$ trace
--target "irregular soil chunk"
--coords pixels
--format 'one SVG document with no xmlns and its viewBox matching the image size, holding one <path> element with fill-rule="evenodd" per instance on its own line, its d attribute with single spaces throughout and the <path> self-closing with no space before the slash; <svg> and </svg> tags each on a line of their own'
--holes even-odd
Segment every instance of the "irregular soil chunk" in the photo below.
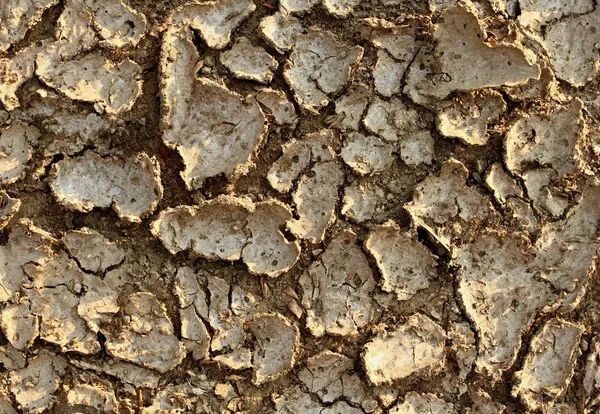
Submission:
<svg viewBox="0 0 600 414">
<path fill-rule="evenodd" d="M 357 183 L 345 187 L 342 203 L 341 213 L 347 218 L 359 222 L 361 222 L 373 219 L 376 214 L 382 210 L 385 204 L 385 193 L 383 189 L 370 183 Z"/>
<path fill-rule="evenodd" d="M 373 174 L 385 170 L 393 161 L 393 147 L 378 137 L 374 136 L 366 136 L 358 132 L 354 132 L 347 135 L 344 140 L 344 146 L 341 151 L 340 155 L 347 165 L 360 174 Z"/>
<path fill-rule="evenodd" d="M 297 120 L 296 112 L 294 106 L 287 98 L 283 91 L 274 90 L 266 88 L 260 91 L 257 95 L 257 100 L 273 117 L 276 124 L 280 125 L 291 124 L 295 124 Z"/>
<path fill-rule="evenodd" d="M 400 146 L 400 156 L 405 163 L 410 166 L 417 166 L 421 164 L 431 164 L 434 158 L 434 139 L 429 131 L 424 130 L 410 135 L 401 141 Z"/>
<path fill-rule="evenodd" d="M 284 78 L 290 86 L 299 105 L 312 112 L 318 113 L 321 108 L 329 103 L 329 95 L 339 91 L 346 83 L 349 77 L 352 65 L 356 64 L 362 57 L 363 49 L 359 46 L 350 46 L 340 42 L 333 33 L 314 28 L 310 28 L 306 34 L 299 37 L 294 46 L 284 69 Z"/>
<path fill-rule="evenodd" d="M 17 403 L 25 410 L 29 413 L 41 413 L 54 405 L 54 399 L 53 395 L 58 389 L 66 367 L 66 361 L 60 356 L 44 350 L 37 356 L 31 359 L 26 368 L 11 372 L 10 377 L 10 389 Z"/>
<path fill-rule="evenodd" d="M 600 59 L 598 55 L 598 42 L 600 42 L 600 33 L 597 29 L 600 18 L 600 10 L 596 7 L 595 11 L 582 15 L 572 15 L 550 25 L 546 30 L 544 36 L 544 43 L 550 54 L 552 64 L 558 78 L 565 80 L 575 86 L 582 86 L 596 74 L 600 67 Z"/>
<path fill-rule="evenodd" d="M 299 345 L 299 333 L 298 328 L 290 323 L 288 319 L 278 314 L 265 314 L 263 315 L 257 315 L 250 328 L 257 341 L 253 354 L 253 366 L 255 370 L 254 382 L 258 385 L 276 378 L 290 369 L 294 366 L 296 351 Z"/>
<path fill-rule="evenodd" d="M 416 235 L 404 232 L 393 222 L 388 222 L 372 231 L 367 240 L 365 246 L 367 250 L 375 259 L 383 277 L 382 290 L 395 293 L 399 300 L 408 300 L 420 290 L 427 288 L 430 282 L 437 274 L 436 266 L 437 262 L 436 257 L 424 246 L 416 240 Z"/>
<path fill-rule="evenodd" d="M 544 325 L 542 329 L 533 339 L 522 370 L 516 373 L 517 383 L 513 390 L 514 395 L 519 395 L 526 404 L 533 410 L 546 406 L 545 397 L 555 400 L 565 393 L 574 373 L 575 363 L 581 352 L 579 348 L 581 336 L 584 330 L 583 326 L 556 319 L 552 319 Z"/>
<path fill-rule="evenodd" d="M 404 91 L 414 102 L 425 104 L 444 98 L 454 91 L 468 91 L 488 87 L 495 87 L 505 85 L 511 86 L 523 83 L 532 78 L 537 79 L 540 75 L 540 68 L 524 50 L 516 45 L 500 43 L 493 46 L 483 41 L 486 37 L 481 21 L 477 17 L 473 5 L 461 2 L 445 10 L 439 18 L 434 31 L 434 38 L 437 42 L 432 63 L 422 50 L 409 69 Z M 473 70 L 472 63 L 477 61 L 477 70 Z"/>
<path fill-rule="evenodd" d="M 66 61 L 61 61 L 56 58 L 39 55 L 36 62 L 36 73 L 44 83 L 71 99 L 92 103 L 96 111 L 100 113 L 105 112 L 110 115 L 117 115 L 130 110 L 138 97 L 141 93 L 142 83 L 139 79 L 141 72 L 141 67 L 136 63 L 130 60 L 124 60 L 116 63 L 105 58 L 100 53 L 86 55 Z"/>
<path fill-rule="evenodd" d="M 420 130 L 420 122 L 418 113 L 413 109 L 408 108 L 400 99 L 393 99 L 386 101 L 376 98 L 370 106 L 363 121 L 366 128 L 371 132 L 378 135 L 387 141 L 400 141 L 406 138 L 411 134 Z"/>
<path fill-rule="evenodd" d="M 505 203 L 508 198 L 513 197 L 521 197 L 523 193 L 522 189 L 517 183 L 504 169 L 501 163 L 494 163 L 487 172 L 485 179 L 487 184 L 493 192 L 498 202 Z"/>
<path fill-rule="evenodd" d="M 364 112 L 370 102 L 369 93 L 370 92 L 367 86 L 363 84 L 359 84 L 354 87 L 349 89 L 349 92 L 335 101 L 335 111 L 337 115 L 337 121 L 330 126 L 343 130 L 358 130 L 361 124 Z"/>
<path fill-rule="evenodd" d="M 247 199 L 223 196 L 213 200 L 204 202 L 196 206 L 182 206 L 162 211 L 157 220 L 153 222 L 151 229 L 154 235 L 159 238 L 172 254 L 189 249 L 199 255 L 210 259 L 235 260 L 242 259 L 253 273 L 277 276 L 291 268 L 298 259 L 300 252 L 299 242 L 288 242 L 279 228 L 291 219 L 291 213 L 285 205 L 276 201 L 267 201 L 256 205 Z"/>
<path fill-rule="evenodd" d="M 298 19 L 280 12 L 277 12 L 262 19 L 259 26 L 259 32 L 264 39 L 280 53 L 284 53 L 292 49 L 292 48 L 296 42 L 296 38 L 303 32 L 303 28 Z"/>
<path fill-rule="evenodd" d="M 105 271 L 110 267 L 116 266 L 125 259 L 125 255 L 116 244 L 112 242 L 100 233 L 88 228 L 83 228 L 80 230 L 75 230 L 67 232 L 62 240 L 72 256 L 75 257 L 79 265 L 85 270 L 96 273 Z"/>
<path fill-rule="evenodd" d="M 10 197 L 5 191 L 0 191 L 0 230 L 3 230 L 14 216 L 17 214 L 21 206 L 21 202 L 19 199 Z"/>
<path fill-rule="evenodd" d="M 5 128 L 0 131 L 0 183 L 5 184 L 11 184 L 23 177 L 27 163 L 32 157 L 33 146 L 37 144 L 40 137 L 40 133 L 38 129 L 22 122 L 16 122 Z"/>
<path fill-rule="evenodd" d="M 375 385 L 390 383 L 396 380 L 407 377 L 414 373 L 427 374 L 440 368 L 444 365 L 445 353 L 445 334 L 441 327 L 428 317 L 420 314 L 414 314 L 406 322 L 393 329 L 374 338 L 365 345 L 363 356 L 364 365 L 369 379 Z"/>
<path fill-rule="evenodd" d="M 123 219 L 134 222 L 140 222 L 143 217 L 154 211 L 164 192 L 160 180 L 160 168 L 155 158 L 151 158 L 143 153 L 134 158 L 123 159 L 115 157 L 104 158 L 88 150 L 84 155 L 71 158 L 65 158 L 54 165 L 51 173 L 50 186 L 54 195 L 61 204 L 73 210 L 84 212 L 89 212 L 95 208 L 112 208 Z"/>
<path fill-rule="evenodd" d="M 492 207 L 489 201 L 475 188 L 466 186 L 468 171 L 463 164 L 452 158 L 443 164 L 438 176 L 427 178 L 416 186 L 413 200 L 405 205 L 415 225 L 422 227 L 434 236 L 443 246 L 450 249 L 452 238 L 456 231 L 462 231 L 462 223 L 481 221 L 491 214 Z"/>
<path fill-rule="evenodd" d="M 319 0 L 281 0 L 279 3 L 279 7 L 282 13 L 287 14 L 303 14 L 306 12 L 310 11 L 311 8 L 319 2 Z"/>
<path fill-rule="evenodd" d="M 113 390 L 100 381 L 92 385 L 90 384 L 78 384 L 71 388 L 69 388 L 66 394 L 67 403 L 71 406 L 82 406 L 97 410 L 100 412 L 110 414 L 118 414 L 118 403 Z"/>
<path fill-rule="evenodd" d="M 319 260 L 315 261 L 308 270 L 303 273 L 299 280 L 299 284 L 302 289 L 302 305 L 307 312 L 306 326 L 314 336 L 322 336 L 327 333 L 341 336 L 356 335 L 359 329 L 365 327 L 373 318 L 373 304 L 370 296 L 376 285 L 372 271 L 364 254 L 356 242 L 356 235 L 349 230 L 345 230 L 335 236 Z"/>
<path fill-rule="evenodd" d="M 9 0 L 4 3 L 0 9 L 0 39 L 0 52 L 4 52 L 9 49 L 12 45 L 22 39 L 30 28 L 36 25 L 40 20 L 44 11 L 58 3 L 58 0 Z"/>
<path fill-rule="evenodd" d="M 229 69 L 235 77 L 242 79 L 253 80 L 265 84 L 270 83 L 278 66 L 278 62 L 262 48 L 255 46 L 245 37 L 236 41 L 231 49 L 224 52 L 220 55 L 220 62 Z"/>
<path fill-rule="evenodd" d="M 164 305 L 158 301 L 154 295 L 142 292 L 131 295 L 123 308 L 123 315 L 121 319 L 121 325 L 116 333 L 105 332 L 106 340 L 105 348 L 108 353 L 114 357 L 165 373 L 179 365 L 185 356 L 185 348 L 174 333 L 173 325 L 168 317 Z"/>
<path fill-rule="evenodd" d="M 12 304 L 4 308 L 0 313 L 0 325 L 4 334 L 13 347 L 19 350 L 24 350 L 30 347 L 39 335 L 39 322 L 37 316 L 31 314 L 30 302 L 22 302 L 17 304 Z"/>
<path fill-rule="evenodd" d="M 344 390 L 343 385 L 342 378 L 345 373 L 353 369 L 354 365 L 351 359 L 344 355 L 328 351 L 326 351 L 308 359 L 306 368 L 299 372 L 298 379 L 303 382 L 311 393 L 316 393 L 323 402 L 333 402 L 343 395 Z"/>
<path fill-rule="evenodd" d="M 344 18 L 348 16 L 353 10 L 356 6 L 360 4 L 362 0 L 323 0 L 323 4 L 330 13 L 336 17 L 340 18 Z"/>
<path fill-rule="evenodd" d="M 446 108 L 438 114 L 437 121 L 437 127 L 441 134 L 447 137 L 455 137 L 470 145 L 485 145 L 488 139 L 487 132 L 488 124 L 498 119 L 500 115 L 506 111 L 507 107 L 500 93 L 491 91 L 484 91 L 461 95 L 461 99 L 453 101 L 452 105 Z"/>
<path fill-rule="evenodd" d="M 207 178 L 224 174 L 228 179 L 233 180 L 246 173 L 251 165 L 251 159 L 266 132 L 266 119 L 257 102 L 253 99 L 246 99 L 221 84 L 205 78 L 196 78 L 196 65 L 199 59 L 199 55 L 193 42 L 192 30 L 174 27 L 165 34 L 162 45 L 160 69 L 162 78 L 161 93 L 163 108 L 163 140 L 167 146 L 178 150 L 183 159 L 186 169 L 180 174 L 189 190 L 200 188 Z M 201 6 L 214 5 L 214 3 L 203 3 Z"/>
<path fill-rule="evenodd" d="M 127 46 L 135 46 L 144 34 L 146 29 L 146 20 L 143 14 L 136 11 L 121 0 L 83 0 L 83 3 L 93 15 L 94 26 L 100 35 L 104 40 L 99 44 L 112 48 L 119 48 Z"/>
</svg>

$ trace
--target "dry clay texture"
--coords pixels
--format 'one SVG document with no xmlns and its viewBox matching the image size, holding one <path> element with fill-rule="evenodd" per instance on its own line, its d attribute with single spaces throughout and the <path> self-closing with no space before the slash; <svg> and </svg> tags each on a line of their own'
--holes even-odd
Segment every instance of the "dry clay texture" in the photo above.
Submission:
<svg viewBox="0 0 600 414">
<path fill-rule="evenodd" d="M 587 0 L 0 0 L 0 414 L 219 414 L 224 413 L 339 414 L 575 414 L 600 412 L 600 74 L 600 2 Z"/>
</svg>

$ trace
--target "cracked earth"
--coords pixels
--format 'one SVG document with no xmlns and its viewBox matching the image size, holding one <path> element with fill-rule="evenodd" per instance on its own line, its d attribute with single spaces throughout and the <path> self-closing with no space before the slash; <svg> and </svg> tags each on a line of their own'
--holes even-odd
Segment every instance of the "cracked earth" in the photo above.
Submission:
<svg viewBox="0 0 600 414">
<path fill-rule="evenodd" d="M 596 270 L 600 249 L 600 5 L 597 0 L 217 0 L 0 0 L 0 414 L 149 414 L 224 413 L 339 414 L 437 414 L 598 413 L 600 408 L 600 273 Z"/>
</svg>

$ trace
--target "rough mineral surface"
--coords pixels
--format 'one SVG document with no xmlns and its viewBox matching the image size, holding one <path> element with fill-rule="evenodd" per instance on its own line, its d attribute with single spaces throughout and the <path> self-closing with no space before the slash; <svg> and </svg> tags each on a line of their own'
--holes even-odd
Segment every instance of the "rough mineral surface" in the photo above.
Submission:
<svg viewBox="0 0 600 414">
<path fill-rule="evenodd" d="M 409 376 L 415 373 L 426 375 L 442 367 L 444 363 L 445 353 L 445 334 L 441 327 L 428 317 L 420 314 L 416 314 L 409 317 L 406 322 L 376 337 L 366 344 L 364 348 L 363 359 L 366 372 L 369 379 L 373 384 L 378 385 L 392 382 Z"/>
<path fill-rule="evenodd" d="M 0 0 L 0 414 L 387 414 L 596 414 L 600 405 L 600 3 L 591 0 Z"/>
<path fill-rule="evenodd" d="M 53 166 L 53 176 L 51 180 L 51 188 L 57 200 L 68 208 L 83 212 L 88 212 L 97 207 L 106 209 L 112 207 L 119 216 L 130 221 L 138 222 L 149 213 L 153 212 L 162 196 L 163 190 L 160 180 L 160 169 L 156 160 L 143 153 L 134 158 L 123 159 L 114 157 L 104 158 L 92 152 L 86 152 L 84 155 L 60 161 Z"/>
</svg>

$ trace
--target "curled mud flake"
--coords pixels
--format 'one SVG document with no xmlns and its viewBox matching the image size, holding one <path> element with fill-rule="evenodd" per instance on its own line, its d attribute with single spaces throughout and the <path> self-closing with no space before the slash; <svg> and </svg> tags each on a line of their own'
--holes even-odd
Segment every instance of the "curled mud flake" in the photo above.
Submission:
<svg viewBox="0 0 600 414">
<path fill-rule="evenodd" d="M 156 371 L 147 369 L 131 363 L 121 361 L 105 359 L 92 362 L 87 362 L 71 359 L 69 363 L 79 369 L 91 371 L 104 374 L 118 379 L 124 383 L 132 385 L 138 388 L 144 388 L 157 389 L 160 377 Z"/>
<path fill-rule="evenodd" d="M 254 273 L 276 276 L 288 270 L 297 260 L 300 252 L 299 243 L 287 241 L 279 229 L 291 218 L 291 213 L 285 205 L 275 201 L 267 201 L 255 205 L 247 199 L 223 196 L 196 206 L 185 206 L 164 210 L 152 225 L 151 229 L 154 235 L 160 239 L 168 250 L 175 255 L 178 251 L 190 250 L 199 255 L 210 259 L 235 260 L 242 259 L 247 265 L 250 271 Z"/>
<path fill-rule="evenodd" d="M 129 46 L 135 46 L 144 34 L 146 29 L 146 19 L 144 15 L 136 11 L 121 0 L 82 0 L 85 5 L 92 14 L 94 26 L 98 33 L 103 39 L 100 44 L 109 48 L 114 49 Z"/>
<path fill-rule="evenodd" d="M 331 146 L 334 139 L 333 130 L 322 130 L 321 132 L 308 134 L 301 140 L 293 139 L 283 145 L 283 155 L 274 162 L 269 171 L 267 178 L 272 187 L 281 192 L 288 192 L 293 186 L 294 182 L 299 176 L 304 171 L 313 163 L 317 163 L 331 161 L 335 159 L 335 153 Z"/>
<path fill-rule="evenodd" d="M 0 190 L 0 230 L 2 230 L 7 226 L 10 221 L 18 212 L 21 206 L 21 202 L 20 199 L 10 197 L 5 191 Z"/>
<path fill-rule="evenodd" d="M 489 200 L 476 189 L 466 185 L 469 173 L 465 166 L 460 162 L 452 158 L 443 164 L 438 176 L 427 178 L 416 186 L 413 200 L 405 205 L 415 225 L 422 227 L 434 236 L 446 249 L 451 249 L 451 242 L 456 231 L 460 231 L 460 226 L 456 227 L 451 223 L 471 222 L 484 220 L 492 214 L 493 210 Z"/>
<path fill-rule="evenodd" d="M 434 158 L 434 139 L 429 131 L 424 130 L 410 135 L 402 140 L 400 144 L 400 156 L 404 163 L 410 166 L 417 166 L 421 164 L 431 164 Z"/>
<path fill-rule="evenodd" d="M 526 115 L 520 119 L 511 127 L 506 136 L 505 149 L 505 157 L 507 168 L 515 174 L 521 174 L 528 170 L 528 166 L 534 164 L 548 166 L 555 170 L 561 178 L 577 171 L 581 166 L 582 160 L 579 146 L 587 132 L 582 113 L 583 103 L 576 98 L 567 107 L 558 107 L 546 115 Z"/>
<path fill-rule="evenodd" d="M 513 389 L 513 395 L 518 395 L 531 410 L 537 410 L 548 405 L 547 400 L 553 401 L 564 395 L 574 373 L 576 361 L 581 354 L 579 347 L 582 334 L 584 330 L 583 326 L 558 319 L 552 319 L 544 325 L 541 331 L 535 335 L 532 341 L 522 369 L 516 373 L 517 383 Z"/>
<path fill-rule="evenodd" d="M 598 73 L 600 66 L 600 59 L 598 55 L 598 44 L 600 40 L 600 31 L 597 30 L 600 19 L 600 8 L 588 14 L 570 16 L 548 26 L 543 37 L 543 43 L 549 52 L 551 62 L 558 78 L 565 80 L 575 86 L 583 86 Z"/>
<path fill-rule="evenodd" d="M 252 0 L 221 0 L 198 3 L 194 3 L 182 6 L 173 13 L 170 20 L 176 26 L 188 25 L 194 30 L 198 31 L 208 47 L 214 49 L 223 49 L 230 41 L 231 35 L 236 28 L 253 13 L 256 7 Z"/>
<path fill-rule="evenodd" d="M 416 234 L 402 232 L 398 225 L 390 221 L 371 232 L 365 246 L 369 252 L 375 259 L 383 277 L 382 289 L 387 292 L 394 292 L 400 300 L 408 300 L 420 290 L 427 288 L 430 282 L 437 274 L 437 260 L 428 249 L 416 240 Z"/>
<path fill-rule="evenodd" d="M 266 133 L 266 119 L 257 102 L 253 99 L 243 97 L 220 84 L 205 78 L 196 78 L 196 67 L 199 56 L 193 41 L 193 33 L 189 30 L 177 30 L 169 29 L 163 38 L 160 67 L 162 76 L 161 92 L 163 107 L 163 140 L 165 144 L 178 150 L 184 161 L 185 169 L 181 175 L 189 190 L 200 188 L 207 178 L 225 174 L 229 180 L 234 180 L 246 173 L 252 164 L 251 159 Z M 204 3 L 201 5 L 210 5 L 215 3 Z"/>
<path fill-rule="evenodd" d="M 363 359 L 368 378 L 374 385 L 388 384 L 416 373 L 427 375 L 443 367 L 445 356 L 445 334 L 441 327 L 428 317 L 420 314 L 410 316 L 407 321 L 387 333 L 379 335 L 366 344 L 364 348 Z"/>
<path fill-rule="evenodd" d="M 159 215 L 158 219 L 152 223 L 151 230 L 154 235 L 159 238 L 165 247 L 173 254 L 186 250 L 190 250 L 199 255 L 210 259 L 235 260 L 240 259 L 242 250 L 248 239 L 243 230 L 248 216 L 254 207 L 248 199 L 222 196 L 214 200 L 205 201 L 196 206 L 182 206 L 163 210 Z"/>
<path fill-rule="evenodd" d="M 279 6 L 281 13 L 285 15 L 292 14 L 298 14 L 300 15 L 310 11 L 320 0 L 279 0 Z"/>
<path fill-rule="evenodd" d="M 185 356 L 185 348 L 174 333 L 173 326 L 166 312 L 164 305 L 153 295 L 149 293 L 137 293 L 130 296 L 123 310 L 121 325 L 116 332 L 104 332 L 106 339 L 105 347 L 107 352 L 114 357 L 165 373 L 179 365 Z"/>
<path fill-rule="evenodd" d="M 297 116 L 294 105 L 288 100 L 284 92 L 282 91 L 265 88 L 260 90 L 256 97 L 257 100 L 273 117 L 274 122 L 279 125 L 294 125 L 297 121 Z"/>
<path fill-rule="evenodd" d="M 272 277 L 276 277 L 290 269 L 296 262 L 300 255 L 300 242 L 288 242 L 279 229 L 285 223 L 292 219 L 292 214 L 288 206 L 276 201 L 257 203 L 256 209 L 247 219 L 246 229 L 251 234 L 242 250 L 242 259 L 247 265 L 250 272 L 257 274 L 265 274 Z"/>
<path fill-rule="evenodd" d="M 96 45 L 98 40 L 96 32 L 93 27 L 93 17 L 87 7 L 86 0 L 66 0 L 63 11 L 59 17 L 57 23 L 57 27 L 55 33 L 55 37 L 58 42 L 73 43 L 72 48 L 77 48 L 81 51 L 85 50 L 89 50 Z"/>
<path fill-rule="evenodd" d="M 2 3 L 2 7 L 0 7 L 0 53 L 6 51 L 14 44 L 24 38 L 28 30 L 34 26 L 40 21 L 44 11 L 57 4 L 59 0 L 9 0 Z"/>
<path fill-rule="evenodd" d="M 358 173 L 363 175 L 381 172 L 391 165 L 394 160 L 392 153 L 394 149 L 393 146 L 376 136 L 366 136 L 358 132 L 353 132 L 345 136 L 344 141 L 344 145 L 340 154 L 345 163 Z"/>
<path fill-rule="evenodd" d="M 115 157 L 103 158 L 93 152 L 89 151 L 83 155 L 71 158 L 65 158 L 54 165 L 51 173 L 50 186 L 54 195 L 61 204 L 70 209 L 83 212 L 89 212 L 95 208 L 112 208 L 123 219 L 134 222 L 140 222 L 143 217 L 153 212 L 162 196 L 163 190 L 160 180 L 160 168 L 155 158 L 151 158 L 143 153 L 134 158 L 123 159 Z"/>
<path fill-rule="evenodd" d="M 252 324 L 250 329 L 256 339 L 256 342 L 253 354 L 253 366 L 255 371 L 254 382 L 258 385 L 274 379 L 286 372 L 294 366 L 296 353 L 299 346 L 299 329 L 286 318 L 279 314 L 264 314 L 262 315 L 257 315 Z"/>
<path fill-rule="evenodd" d="M 525 172 L 522 176 L 529 197 L 533 202 L 534 207 L 540 214 L 548 214 L 554 217 L 561 217 L 570 204 L 568 198 L 563 194 L 555 193 L 550 186 L 551 182 L 557 179 L 556 171 L 548 168 L 540 168 Z"/>
<path fill-rule="evenodd" d="M 69 98 L 75 100 L 92 103 L 96 111 L 100 113 L 105 112 L 110 115 L 118 115 L 130 110 L 141 93 L 142 83 L 140 79 L 141 67 L 136 63 L 130 60 L 123 60 L 119 62 L 114 62 L 104 58 L 101 54 L 93 53 L 62 62 L 54 56 L 41 54 L 36 61 L 36 73 L 44 83 L 60 92 Z"/>
<path fill-rule="evenodd" d="M 58 389 L 60 385 L 61 379 L 65 372 L 66 362 L 61 356 L 42 350 L 39 355 L 31 359 L 26 368 L 16 370 L 11 372 L 9 377 L 10 381 L 10 390 L 14 397 L 16 402 L 20 405 L 25 412 L 35 414 L 41 413 L 53 406 L 55 401 L 53 395 Z"/>
<path fill-rule="evenodd" d="M 60 346 L 63 352 L 73 351 L 84 354 L 94 354 L 100 350 L 100 345 L 94 332 L 89 329 L 85 321 L 78 313 L 78 306 L 81 300 L 74 292 L 81 289 L 84 274 L 78 268 L 76 263 L 64 254 L 60 254 L 50 260 L 40 265 L 25 264 L 23 268 L 31 282 L 26 285 L 26 297 L 30 298 L 31 314 L 40 319 L 40 338 L 47 342 Z"/>
<path fill-rule="evenodd" d="M 14 295 L 18 292 L 22 283 L 26 281 L 27 277 L 22 267 L 26 264 L 33 265 L 41 265 L 47 261 L 52 255 L 52 246 L 55 240 L 50 234 L 34 226 L 30 220 L 26 219 L 21 219 L 12 229 L 6 245 L 0 247 L 0 302 L 5 302 L 14 299 Z"/>
<path fill-rule="evenodd" d="M 20 121 L 13 123 L 5 129 L 0 130 L 0 184 L 10 184 L 15 182 L 22 178 L 25 172 L 26 165 L 32 156 L 33 148 L 31 147 L 37 144 L 40 137 L 40 133 L 38 129 Z"/>
<path fill-rule="evenodd" d="M 437 118 L 437 127 L 441 134 L 447 137 L 457 138 L 469 145 L 485 145 L 488 139 L 487 132 L 487 128 L 489 123 L 498 119 L 500 115 L 506 111 L 507 107 L 502 97 L 498 92 L 492 91 L 484 91 L 482 92 L 472 93 L 463 95 L 460 100 L 455 100 L 451 105 L 440 112 Z"/>
<path fill-rule="evenodd" d="M 363 84 L 358 84 L 347 93 L 335 101 L 335 108 L 336 116 L 335 121 L 331 123 L 331 127 L 343 130 L 359 130 L 363 115 L 370 101 L 370 92 L 367 86 Z"/>
<path fill-rule="evenodd" d="M 354 335 L 362 328 L 371 322 L 374 316 L 373 303 L 370 296 L 376 285 L 372 271 L 365 255 L 356 243 L 356 235 L 348 229 L 336 235 L 318 261 L 314 262 L 308 270 L 303 273 L 299 280 L 302 291 L 302 305 L 305 309 L 307 314 L 306 325 L 312 334 L 319 337 L 328 334 L 343 336 Z"/>
<path fill-rule="evenodd" d="M 415 42 L 414 29 L 406 28 L 392 28 L 385 30 L 376 30 L 371 39 L 373 44 L 378 48 L 377 55 L 378 59 L 373 72 L 374 82 L 377 92 L 383 96 L 388 97 L 398 94 L 402 91 L 402 80 L 405 72 L 415 55 L 419 49 Z"/>
<path fill-rule="evenodd" d="M 198 315 L 204 318 L 208 318 L 208 308 L 206 294 L 198 282 L 196 275 L 193 270 L 189 266 L 184 266 L 179 268 L 175 277 L 174 292 L 179 301 L 180 308 L 186 308 L 192 305 L 194 306 Z"/>
<path fill-rule="evenodd" d="M 88 384 L 82 383 L 68 388 L 66 392 L 66 401 L 69 406 L 80 406 L 87 407 L 92 410 L 96 410 L 99 412 L 109 414 L 118 414 L 118 403 L 113 389 L 102 382 L 95 380 L 93 384 Z"/>
<path fill-rule="evenodd" d="M 373 219 L 375 215 L 385 203 L 385 194 L 384 190 L 377 186 L 368 182 L 363 183 L 355 183 L 344 188 L 344 196 L 342 202 L 342 206 L 341 213 L 347 218 L 359 222 L 361 222 Z"/>
<path fill-rule="evenodd" d="M 454 405 L 445 401 L 433 394 L 420 394 L 413 392 L 409 392 L 404 398 L 404 402 L 398 404 L 389 410 L 389 414 L 419 414 L 423 413 L 436 414 L 457 414 L 458 412 Z"/>
<path fill-rule="evenodd" d="M 204 323 L 197 313 L 194 306 L 189 306 L 180 310 L 179 312 L 181 324 L 181 336 L 188 353 L 192 353 L 194 360 L 202 360 L 208 358 L 208 353 L 210 346 L 210 342 L 211 338 Z"/>
<path fill-rule="evenodd" d="M 31 313 L 30 303 L 24 301 L 20 303 L 8 305 L 0 313 L 0 325 L 4 334 L 13 347 L 19 350 L 25 350 L 30 347 L 39 335 L 39 321 L 37 317 Z"/>
<path fill-rule="evenodd" d="M 362 59 L 363 53 L 362 46 L 351 46 L 340 42 L 333 33 L 314 28 L 310 28 L 308 32 L 298 38 L 290 55 L 290 60 L 286 63 L 283 76 L 294 92 L 295 99 L 300 106 L 314 113 L 318 113 L 321 108 L 329 103 L 329 95 L 341 90 L 349 78 L 352 66 Z"/>
<path fill-rule="evenodd" d="M 275 161 L 268 172 L 267 178 L 271 186 L 278 191 L 284 193 L 290 191 L 299 175 L 308 168 L 311 162 L 311 148 L 309 143 L 303 140 L 297 140 L 293 139 L 282 146 L 283 152 L 282 156 Z"/>
<path fill-rule="evenodd" d="M 352 12 L 354 8 L 360 4 L 362 0 L 323 0 L 323 4 L 329 13 L 338 18 L 345 18 L 349 16 Z"/>
<path fill-rule="evenodd" d="M 256 81 L 265 84 L 270 83 L 278 66 L 278 61 L 266 52 L 263 48 L 253 45 L 245 36 L 236 41 L 231 49 L 221 53 L 220 58 L 221 63 L 237 78 Z"/>
<path fill-rule="evenodd" d="M 485 178 L 485 182 L 494 194 L 494 196 L 498 202 L 504 204 L 510 197 L 521 197 L 523 194 L 522 188 L 518 184 L 504 169 L 501 163 L 496 162 L 488 170 Z"/>
<path fill-rule="evenodd" d="M 293 197 L 299 219 L 293 219 L 288 222 L 288 229 L 298 237 L 308 240 L 313 243 L 318 243 L 324 240 L 326 229 L 336 221 L 336 206 L 339 200 L 338 192 L 344 180 L 344 173 L 336 161 L 319 163 L 302 176 Z"/>
<path fill-rule="evenodd" d="M 386 101 L 376 98 L 370 106 L 363 121 L 366 128 L 371 132 L 378 135 L 387 141 L 398 141 L 408 137 L 409 134 L 419 131 L 421 123 L 417 112 L 413 109 L 408 108 L 398 99 L 393 99 Z"/>
<path fill-rule="evenodd" d="M 536 79 L 540 78 L 540 67 L 532 61 L 531 53 L 516 45 L 500 43 L 493 46 L 485 42 L 486 35 L 473 7 L 466 3 L 460 3 L 444 11 L 435 26 L 434 38 L 437 42 L 435 50 L 431 56 L 423 48 L 409 69 L 404 92 L 416 103 L 429 104 L 433 101 L 445 98 L 451 93 L 457 91 L 467 91 L 489 87 L 510 86 L 521 84 L 532 78 Z M 477 70 L 473 70 L 473 61 L 477 61 Z"/>
<path fill-rule="evenodd" d="M 552 294 L 550 287 L 535 279 L 535 273 L 531 270 L 527 271 L 532 258 L 530 254 L 522 252 L 516 237 L 501 239 L 491 236 L 483 236 L 473 244 L 461 247 L 457 253 L 456 265 L 461 266 L 458 291 L 466 311 L 479 333 L 477 365 L 479 371 L 485 371 L 494 378 L 498 379 L 504 371 L 512 366 L 521 343 L 521 336 L 531 324 L 538 310 L 548 301 Z"/>
<path fill-rule="evenodd" d="M 80 230 L 74 230 L 67 232 L 63 238 L 63 241 L 69 252 L 83 269 L 94 273 L 106 271 L 110 267 L 115 266 L 123 262 L 125 255 L 114 242 L 112 242 L 103 235 L 91 229 L 83 228 Z"/>
<path fill-rule="evenodd" d="M 305 368 L 299 372 L 298 379 L 305 384 L 309 392 L 317 394 L 321 400 L 326 403 L 332 403 L 343 395 L 343 390 L 342 375 L 351 370 L 355 367 L 353 361 L 345 355 L 328 351 L 324 351 L 308 360 Z"/>
<path fill-rule="evenodd" d="M 284 53 L 292 49 L 295 43 L 297 38 L 304 30 L 298 19 L 294 17 L 282 14 L 281 12 L 277 12 L 274 14 L 266 17 L 261 20 L 259 28 L 260 35 L 280 53 Z"/>
<path fill-rule="evenodd" d="M 512 366 L 521 343 L 521 337 L 531 325 L 535 316 L 542 311 L 558 309 L 562 312 L 568 312 L 577 306 L 586 290 L 598 253 L 598 246 L 593 242 L 600 220 L 597 204 L 600 196 L 597 188 L 584 192 L 582 203 L 575 207 L 564 221 L 546 225 L 541 231 L 541 236 L 533 248 L 521 247 L 516 235 L 509 238 L 489 235 L 480 237 L 476 242 L 460 247 L 454 263 L 461 267 L 459 274 L 459 291 L 466 311 L 479 333 L 477 366 L 480 371 L 487 371 L 495 380 L 500 378 L 503 372 Z"/>
</svg>

